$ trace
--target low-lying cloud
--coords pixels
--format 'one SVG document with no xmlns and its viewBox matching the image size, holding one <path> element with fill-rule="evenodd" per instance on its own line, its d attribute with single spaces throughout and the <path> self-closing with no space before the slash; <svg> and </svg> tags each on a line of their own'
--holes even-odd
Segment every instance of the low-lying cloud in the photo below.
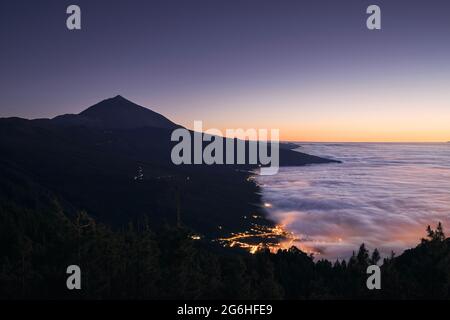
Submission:
<svg viewBox="0 0 450 320">
<path fill-rule="evenodd" d="M 282 168 L 277 176 L 257 178 L 263 189 L 263 200 L 273 205 L 268 210 L 269 217 L 287 228 L 300 238 L 296 245 L 316 252 L 329 259 L 346 258 L 364 242 L 371 249 L 378 248 L 386 257 L 392 251 L 399 254 L 405 249 L 417 245 L 421 237 L 425 237 L 425 229 L 428 224 L 434 226 L 440 220 L 447 229 L 450 225 L 450 148 L 441 150 L 428 150 L 423 146 L 413 149 L 387 145 L 385 150 L 375 144 L 372 148 L 339 148 L 343 153 L 344 163 L 291 168 Z M 423 157 L 420 151 L 427 152 L 429 159 Z"/>
</svg>

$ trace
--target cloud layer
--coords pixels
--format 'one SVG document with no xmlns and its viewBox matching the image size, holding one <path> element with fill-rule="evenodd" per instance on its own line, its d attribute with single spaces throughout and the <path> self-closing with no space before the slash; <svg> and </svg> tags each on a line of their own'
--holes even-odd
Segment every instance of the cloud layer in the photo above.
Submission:
<svg viewBox="0 0 450 320">
<path fill-rule="evenodd" d="M 296 234 L 299 238 L 297 245 L 331 259 L 346 258 L 364 242 L 371 249 L 377 247 L 384 255 L 388 255 L 392 250 L 399 254 L 405 249 L 416 245 L 421 237 L 425 237 L 425 229 L 428 224 L 435 225 L 441 220 L 448 229 L 450 221 L 450 144 L 445 144 L 313 144 L 304 146 L 302 150 L 313 154 L 333 156 L 344 161 L 344 164 L 332 164 L 290 168 L 283 168 L 278 175 L 258 178 L 258 182 L 263 186 L 263 200 L 273 205 L 268 209 L 269 217 Z"/>
</svg>

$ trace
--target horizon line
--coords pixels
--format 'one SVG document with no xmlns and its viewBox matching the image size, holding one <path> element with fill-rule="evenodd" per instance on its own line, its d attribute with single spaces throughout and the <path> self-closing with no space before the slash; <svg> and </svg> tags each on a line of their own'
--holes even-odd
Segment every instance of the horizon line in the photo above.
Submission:
<svg viewBox="0 0 450 320">
<path fill-rule="evenodd" d="M 402 144 L 430 144 L 435 143 L 433 144 L 444 143 L 450 143 L 450 140 L 432 141 L 322 141 L 324 140 L 318 141 L 312 141 L 290 140 L 280 140 L 280 142 L 293 143 L 337 143 L 335 144 L 344 143 L 374 143 L 372 144 L 381 143 Z"/>
</svg>

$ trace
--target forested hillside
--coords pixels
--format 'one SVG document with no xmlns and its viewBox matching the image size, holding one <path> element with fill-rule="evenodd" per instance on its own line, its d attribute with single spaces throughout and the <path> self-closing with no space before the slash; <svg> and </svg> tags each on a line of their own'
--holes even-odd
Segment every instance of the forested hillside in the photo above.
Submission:
<svg viewBox="0 0 450 320">
<path fill-rule="evenodd" d="M 382 268 L 382 290 L 369 291 L 366 287 L 366 266 L 380 261 L 376 251 L 370 254 L 363 244 L 349 261 L 332 262 L 325 260 L 316 260 L 294 247 L 288 250 L 281 250 L 274 254 L 265 249 L 253 255 L 239 250 L 221 248 L 207 241 L 191 239 L 192 230 L 169 224 L 155 232 L 144 216 L 139 222 L 114 230 L 94 220 L 85 212 L 78 212 L 69 217 L 63 203 L 43 187 L 32 182 L 25 176 L 10 169 L 1 171 L 0 202 L 0 299 L 32 298 L 41 299 L 216 299 L 328 299 L 430 298 L 448 299 L 450 286 L 450 239 L 445 239 L 441 225 L 435 231 L 428 227 L 428 236 L 416 248 L 408 250 L 400 256 L 385 259 Z M 69 291 L 66 287 L 66 267 L 73 264 L 80 265 L 82 272 L 82 290 Z"/>
</svg>

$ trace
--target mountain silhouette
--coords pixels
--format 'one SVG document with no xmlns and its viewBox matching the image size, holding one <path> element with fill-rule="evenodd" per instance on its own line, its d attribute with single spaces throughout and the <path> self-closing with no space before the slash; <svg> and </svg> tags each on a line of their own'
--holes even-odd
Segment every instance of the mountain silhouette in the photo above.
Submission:
<svg viewBox="0 0 450 320">
<path fill-rule="evenodd" d="M 129 129 L 147 127 L 171 129 L 180 127 L 160 114 L 132 102 L 119 95 L 118 96 L 104 100 L 92 106 L 78 114 L 68 114 L 55 117 L 51 122 L 64 125 L 77 125 L 117 129 Z"/>
<path fill-rule="evenodd" d="M 61 203 L 65 212 L 74 213 L 84 210 L 100 221 L 114 227 L 119 227 L 146 217 L 153 226 L 176 223 L 177 211 L 181 212 L 182 222 L 197 231 L 212 237 L 251 228 L 252 221 L 241 217 L 260 211 L 261 203 L 259 187 L 247 178 L 256 165 L 175 165 L 171 160 L 171 151 L 176 142 L 171 141 L 172 130 L 179 126 L 161 115 L 119 96 L 103 101 L 88 108 L 79 114 L 65 115 L 50 119 L 31 120 L 16 118 L 0 119 L 0 148 L 2 155 L 0 162 L 0 176 L 11 177 L 19 175 L 34 189 L 42 188 Z M 280 147 L 280 166 L 298 166 L 307 164 L 337 162 Z M 14 178 L 0 180 L 0 196 L 3 188 L 9 195 L 16 187 L 19 191 L 23 186 Z M 18 197 L 22 194 L 16 191 Z"/>
</svg>

